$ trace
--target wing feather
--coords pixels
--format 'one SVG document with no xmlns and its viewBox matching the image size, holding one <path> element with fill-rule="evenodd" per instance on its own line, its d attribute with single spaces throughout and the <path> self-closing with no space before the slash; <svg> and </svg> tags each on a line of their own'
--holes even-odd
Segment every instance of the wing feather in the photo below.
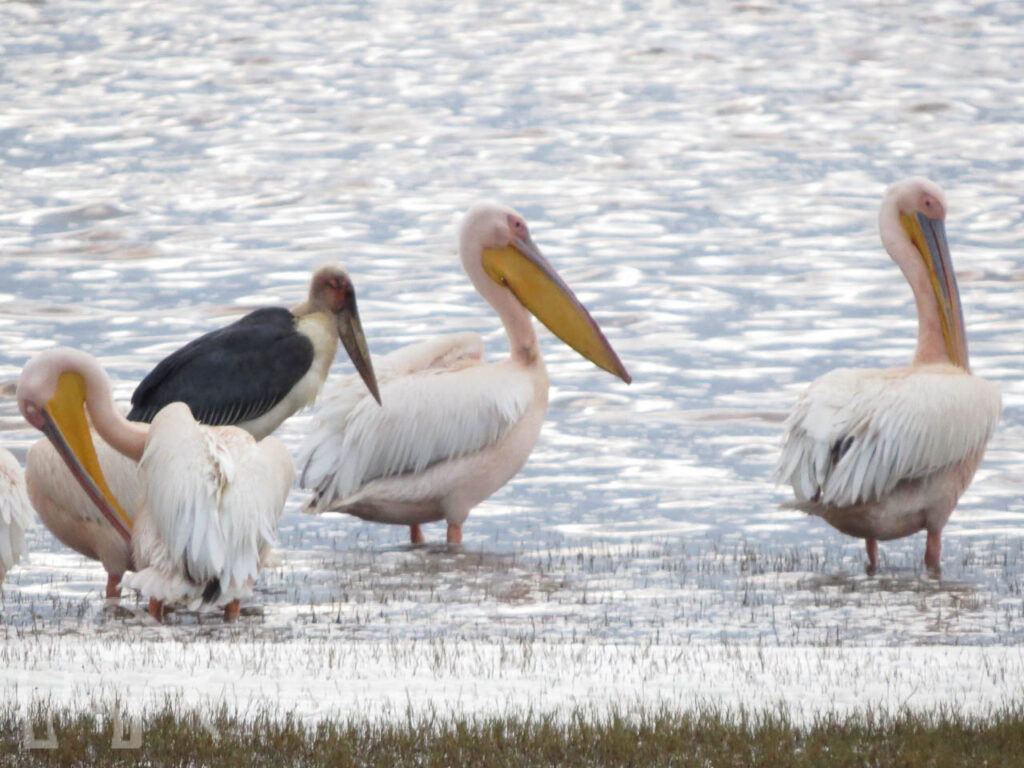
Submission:
<svg viewBox="0 0 1024 768">
<path fill-rule="evenodd" d="M 152 523 L 166 549 L 169 563 L 180 564 L 190 581 L 200 584 L 219 576 L 224 566 L 227 550 L 220 511 L 225 490 L 235 477 L 235 463 L 232 456 L 210 431 L 201 429 L 182 404 L 173 404 L 157 413 L 139 467 L 140 477 Z"/>
<path fill-rule="evenodd" d="M 220 575 L 221 587 L 227 598 L 240 591 L 245 592 L 258 575 L 263 553 L 276 543 L 276 531 L 294 476 L 294 466 L 287 450 L 277 438 L 268 437 L 258 443 L 248 445 L 236 455 L 237 469 L 235 479 L 225 493 L 221 514 L 223 535 L 227 552 L 226 566 Z"/>
<path fill-rule="evenodd" d="M 838 369 L 818 379 L 804 392 L 786 423 L 787 432 L 777 472 L 778 481 L 790 483 L 798 500 L 818 502 L 828 506 L 846 506 L 879 500 L 904 481 L 924 477 L 966 459 L 986 444 L 993 433 L 1002 405 L 997 387 L 948 364 L 909 369 L 871 370 Z"/>
<path fill-rule="evenodd" d="M 244 431 L 235 428 L 205 429 L 196 424 L 182 403 L 167 407 L 156 417 L 140 466 L 150 520 L 164 551 L 159 564 L 183 573 L 188 581 L 199 586 L 216 579 L 221 603 L 246 594 L 257 576 L 262 558 L 275 541 L 277 525 L 294 478 L 294 466 L 285 446 L 271 436 L 258 443 Z"/>
<path fill-rule="evenodd" d="M 5 449 L 0 448 L 0 582 L 5 575 L 19 560 L 24 548 L 25 533 L 30 525 L 32 517 L 31 507 L 27 495 L 24 474 L 16 459 Z"/>
<path fill-rule="evenodd" d="M 173 402 L 183 402 L 189 405 L 196 420 L 207 425 L 229 425 L 258 418 L 284 398 L 308 370 L 314 358 L 314 348 L 309 338 L 296 330 L 294 316 L 284 308 L 263 308 L 250 313 L 234 323 L 193 340 L 161 361 L 143 380 L 132 395 L 132 408 L 128 418 L 135 421 L 152 421 L 162 408 Z"/>
<path fill-rule="evenodd" d="M 478 334 L 471 332 L 464 332 L 453 334 L 439 335 L 417 343 L 403 347 L 381 358 L 378 372 L 380 379 L 386 381 L 410 374 L 431 369 L 451 370 L 481 361 L 483 356 L 483 341 Z"/>
<path fill-rule="evenodd" d="M 436 339 L 389 355 L 382 365 L 381 407 L 364 395 L 353 397 L 354 382 L 346 382 L 325 397 L 313 429 L 299 452 L 300 484 L 315 491 L 314 507 L 320 511 L 350 496 L 373 479 L 420 472 L 435 463 L 475 453 L 500 440 L 520 419 L 532 400 L 533 388 L 528 376 L 509 364 L 481 365 L 482 344 L 476 334 L 461 334 L 445 344 Z"/>
</svg>

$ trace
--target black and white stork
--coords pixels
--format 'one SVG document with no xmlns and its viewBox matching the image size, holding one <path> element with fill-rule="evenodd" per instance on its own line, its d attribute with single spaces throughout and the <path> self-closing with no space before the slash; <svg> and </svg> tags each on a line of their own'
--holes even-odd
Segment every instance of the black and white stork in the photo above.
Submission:
<svg viewBox="0 0 1024 768">
<path fill-rule="evenodd" d="M 328 374 L 340 340 L 370 393 L 380 403 L 379 391 L 357 309 L 355 293 L 347 273 L 338 266 L 322 267 L 313 274 L 307 301 L 290 310 L 278 307 L 259 308 L 225 327 L 198 337 L 164 359 L 144 378 L 132 395 L 129 420 L 149 423 L 162 408 L 173 402 L 186 402 L 198 422 L 209 426 L 234 425 L 245 429 L 258 440 L 272 433 L 288 417 L 314 401 Z"/>
</svg>

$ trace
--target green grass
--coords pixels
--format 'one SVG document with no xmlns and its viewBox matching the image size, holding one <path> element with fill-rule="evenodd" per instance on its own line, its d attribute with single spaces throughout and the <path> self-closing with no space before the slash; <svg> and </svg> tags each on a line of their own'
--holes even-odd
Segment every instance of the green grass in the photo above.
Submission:
<svg viewBox="0 0 1024 768">
<path fill-rule="evenodd" d="M 1007 710 L 979 720 L 948 713 L 837 717 L 829 715 L 810 725 L 796 725 L 783 714 L 712 711 L 678 712 L 663 710 L 625 714 L 589 715 L 578 711 L 566 717 L 523 715 L 474 719 L 440 716 L 384 722 L 352 720 L 305 723 L 292 716 L 263 713 L 235 715 L 224 709 L 206 716 L 168 704 L 143 719 L 141 745 L 136 749 L 112 749 L 112 722 L 81 711 L 35 709 L 33 725 L 37 739 L 47 734 L 47 719 L 53 722 L 57 748 L 26 750 L 23 717 L 12 707 L 0 711 L 0 767 L 45 766 L 359 766 L 701 766 L 771 767 L 776 766 L 882 767 L 1013 766 L 1024 760 L 1024 711 Z"/>
</svg>

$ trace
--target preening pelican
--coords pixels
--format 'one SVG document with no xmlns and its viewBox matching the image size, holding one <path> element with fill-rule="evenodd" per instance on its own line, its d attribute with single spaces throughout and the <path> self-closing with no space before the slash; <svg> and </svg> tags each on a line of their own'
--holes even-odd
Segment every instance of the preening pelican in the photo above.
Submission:
<svg viewBox="0 0 1024 768">
<path fill-rule="evenodd" d="M 915 357 L 909 367 L 878 370 L 838 369 L 819 378 L 804 392 L 790 416 L 778 470 L 779 480 L 793 485 L 798 508 L 820 516 L 843 533 L 866 539 L 869 573 L 877 569 L 877 543 L 927 530 L 925 564 L 935 576 L 940 571 L 941 531 L 976 471 L 999 417 L 1002 403 L 996 386 L 971 374 L 959 294 L 945 234 L 946 203 L 942 190 L 929 180 L 913 179 L 891 186 L 884 198 L 879 217 L 881 241 L 910 284 L 916 300 L 919 327 Z"/>
<path fill-rule="evenodd" d="M 566 343 L 599 366 L 629 383 L 631 378 L 591 316 L 532 242 L 525 220 L 509 207 L 481 203 L 467 212 L 460 231 L 459 248 L 462 264 L 478 292 L 493 306 L 504 324 L 512 354 L 506 361 L 484 364 L 481 337 L 466 333 L 434 339 L 398 351 L 377 362 L 382 373 L 382 408 L 367 399 L 351 379 L 340 383 L 323 403 L 318 422 L 300 450 L 301 486 L 315 490 L 306 511 L 338 510 L 372 521 L 410 526 L 411 541 L 423 542 L 421 523 L 446 520 L 448 543 L 461 543 L 463 524 L 471 509 L 507 482 L 523 466 L 539 435 L 548 402 L 548 377 L 529 312 Z"/>
<path fill-rule="evenodd" d="M 209 426 L 238 425 L 259 440 L 272 433 L 285 419 L 315 400 L 331 367 L 340 340 L 374 399 L 380 399 L 367 344 L 358 314 L 354 289 L 346 271 L 333 264 L 316 270 L 311 281 L 308 300 L 290 311 L 283 308 L 260 308 L 227 326 L 199 337 L 165 358 L 148 374 L 133 393 L 129 420 L 148 422 L 168 403 L 185 402 L 199 422 Z"/>
<path fill-rule="evenodd" d="M 114 405 L 109 381 L 94 357 L 72 349 L 53 349 L 35 356 L 23 369 L 17 389 L 18 405 L 25 419 L 50 439 L 105 518 L 126 540 L 134 527 L 133 552 L 137 573 L 126 575 L 124 582 L 150 596 L 150 613 L 161 618 L 164 603 L 226 603 L 225 618 L 237 617 L 240 599 L 248 595 L 269 548 L 295 472 L 285 446 L 271 436 L 257 443 L 246 431 L 235 427 L 203 427 L 196 423 L 186 405 L 177 402 L 161 409 L 150 426 L 128 421 Z M 113 494 L 99 465 L 85 413 L 86 408 L 96 431 L 107 444 L 138 465 L 139 500 L 134 524 Z"/>
<path fill-rule="evenodd" d="M 167 404 L 180 400 L 190 406 L 200 422 L 211 425 L 237 424 L 259 440 L 273 432 L 286 418 L 315 399 L 332 364 L 340 339 L 374 398 L 379 396 L 352 284 L 344 269 L 330 264 L 313 273 L 307 301 L 293 309 L 262 308 L 227 326 L 195 339 L 160 362 L 135 391 L 129 420 L 148 422 Z M 132 547 L 127 532 L 139 509 L 140 489 L 137 464 L 93 434 L 98 464 L 113 496 L 121 503 L 122 522 L 113 524 L 100 514 L 97 507 L 50 440 L 41 440 L 31 447 L 26 460 L 26 477 L 31 501 L 44 524 L 61 542 L 84 555 L 101 561 L 107 573 L 106 598 L 119 598 L 122 575 L 133 568 Z"/>
<path fill-rule="evenodd" d="M 24 474 L 20 465 L 8 450 L 0 447 L 0 583 L 2 583 L 8 571 L 19 561 L 25 545 L 25 533 L 31 522 L 31 508 L 26 492 Z"/>
<path fill-rule="evenodd" d="M 129 531 L 137 513 L 140 492 L 137 464 L 94 435 L 93 440 L 97 462 L 114 498 L 122 501 L 123 518 L 116 525 L 103 515 L 90 495 L 91 489 L 82 485 L 72 472 L 54 443 L 45 438 L 33 444 L 27 453 L 25 473 L 29 499 L 44 525 L 63 544 L 89 558 L 100 561 L 107 573 L 106 598 L 120 598 L 120 583 L 125 572 L 133 568 L 131 541 Z"/>
</svg>

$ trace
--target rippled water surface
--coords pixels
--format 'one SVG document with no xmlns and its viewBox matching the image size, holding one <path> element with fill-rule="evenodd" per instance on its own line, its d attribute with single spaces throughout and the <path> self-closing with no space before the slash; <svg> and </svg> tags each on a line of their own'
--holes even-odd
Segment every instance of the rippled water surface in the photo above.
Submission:
<svg viewBox="0 0 1024 768">
<path fill-rule="evenodd" d="M 181 615 L 171 631 L 287 640 L 324 635 L 351 641 L 533 638 L 556 642 L 812 645 L 1013 645 L 1024 641 L 1024 247 L 1024 8 L 1017 2 L 597 3 L 126 3 L 107 1 L 0 4 L 0 430 L 19 459 L 36 436 L 18 416 L 12 389 L 28 356 L 54 344 L 78 346 L 102 358 L 124 402 L 140 378 L 167 352 L 259 305 L 299 303 L 318 264 L 339 260 L 353 275 L 372 352 L 381 354 L 436 332 L 478 330 L 495 358 L 506 352 L 499 322 L 462 273 L 453 249 L 457 215 L 478 198 L 499 198 L 525 213 L 537 242 L 596 316 L 634 377 L 632 387 L 600 372 L 543 330 L 552 389 L 547 422 L 527 467 L 469 517 L 463 553 L 406 547 L 407 531 L 340 517 L 299 515 L 304 494 L 293 490 L 280 531 L 282 568 L 265 572 L 242 631 Z M 874 221 L 884 186 L 907 175 L 927 175 L 946 187 L 949 231 L 976 372 L 1003 390 L 1004 416 L 984 463 L 946 529 L 942 581 L 922 575 L 923 535 L 883 544 L 880 576 L 864 576 L 862 543 L 778 505 L 788 497 L 771 479 L 785 413 L 806 383 L 835 366 L 899 366 L 912 355 L 916 322 L 910 290 L 879 244 Z M 132 597 L 121 612 L 101 608 L 102 568 L 63 548 L 37 524 L 29 563 L 8 576 L 0 606 L 5 632 L 23 640 L 85 627 L 101 634 L 143 633 Z M 303 413 L 278 431 L 296 449 L 310 421 Z M 353 372 L 342 353 L 331 375 Z M 427 539 L 442 541 L 443 528 L 429 525 Z"/>
</svg>

